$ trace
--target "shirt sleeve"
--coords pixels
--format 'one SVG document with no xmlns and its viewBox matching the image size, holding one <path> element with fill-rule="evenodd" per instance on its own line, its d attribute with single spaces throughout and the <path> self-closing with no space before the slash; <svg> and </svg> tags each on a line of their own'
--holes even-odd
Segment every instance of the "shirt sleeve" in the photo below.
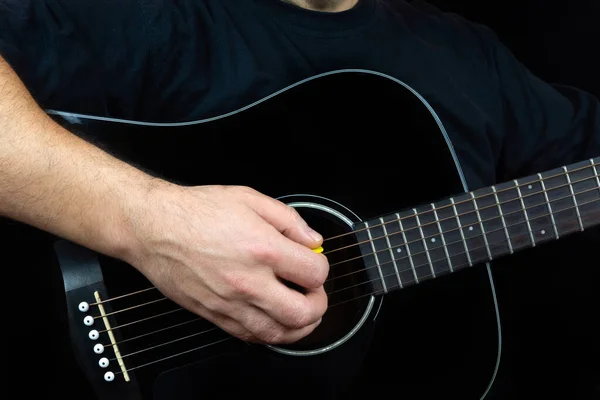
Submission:
<svg viewBox="0 0 600 400">
<path fill-rule="evenodd" d="M 146 84 L 152 62 L 152 46 L 149 39 L 143 12 L 138 1 L 124 0 L 83 1 L 78 0 L 3 0 L 0 4 L 0 53 L 15 70 L 34 97 L 43 108 L 124 118 L 143 118 L 139 110 L 149 111 L 143 102 L 149 102 L 152 87 Z"/>
<path fill-rule="evenodd" d="M 477 27 L 477 32 L 484 41 L 497 89 L 501 98 L 501 106 L 499 118 L 501 126 L 502 146 L 497 165 L 499 181 L 520 177 L 600 156 L 600 103 L 596 97 L 590 93 L 570 86 L 546 83 L 536 76 L 521 63 L 515 57 L 488 28 Z"/>
</svg>

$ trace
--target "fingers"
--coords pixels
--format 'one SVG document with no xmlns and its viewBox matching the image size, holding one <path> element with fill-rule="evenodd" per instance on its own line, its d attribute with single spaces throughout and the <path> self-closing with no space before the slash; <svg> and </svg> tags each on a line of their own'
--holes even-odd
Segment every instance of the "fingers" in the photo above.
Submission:
<svg viewBox="0 0 600 400">
<path fill-rule="evenodd" d="M 239 339 L 249 342 L 276 344 L 294 343 L 311 333 L 321 323 L 321 317 L 317 318 L 311 318 L 309 322 L 305 323 L 298 327 L 292 326 L 287 326 L 268 313 L 250 304 L 241 301 L 231 302 L 227 308 L 227 315 L 221 312 L 211 310 L 194 300 L 194 307 L 190 310 L 210 321 L 231 335 Z M 319 298 L 320 302 L 324 296 L 326 298 L 324 291 L 310 292 L 311 301 L 315 298 Z M 288 317 L 283 316 L 282 320 L 291 321 Z M 277 307 L 270 307 L 271 310 Z"/>
<path fill-rule="evenodd" d="M 269 344 L 283 344 L 292 343 L 297 341 L 308 335 L 320 324 L 321 320 L 319 319 L 313 323 L 298 329 L 287 327 L 281 324 L 276 321 L 263 311 L 255 307 L 249 307 L 245 306 L 243 310 L 239 313 L 239 319 L 243 327 L 257 339 L 262 342 Z"/>
<path fill-rule="evenodd" d="M 308 225 L 301 217 L 293 207 L 288 206 L 277 200 L 261 194 L 257 192 L 255 196 L 249 196 L 250 204 L 254 211 L 262 217 L 267 222 L 288 238 L 311 249 L 318 248 L 322 243 L 323 239 L 321 235 L 308 226 Z"/>
<path fill-rule="evenodd" d="M 313 324 L 322 318 L 327 309 L 328 301 L 327 296 L 322 286 L 316 289 L 310 289 L 305 293 L 301 293 L 288 287 L 279 281 L 272 279 L 265 285 L 258 298 L 252 303 L 262 310 L 279 323 L 289 328 L 302 328 Z"/>
<path fill-rule="evenodd" d="M 278 244 L 276 251 L 279 251 L 279 257 L 275 257 L 271 266 L 276 275 L 283 279 L 287 280 L 307 289 L 315 289 L 321 287 L 324 283 L 329 273 L 329 266 L 327 258 L 322 254 L 318 254 L 307 248 L 282 237 Z"/>
<path fill-rule="evenodd" d="M 258 193 L 251 196 L 250 205 L 258 215 L 284 235 L 273 248 L 262 250 L 275 254 L 263 254 L 264 261 L 272 267 L 277 276 L 305 288 L 317 288 L 323 285 L 329 271 L 328 259 L 322 254 L 318 254 L 311 250 L 322 244 L 322 237 L 310 229 L 306 223 L 294 209 L 278 201 Z"/>
<path fill-rule="evenodd" d="M 241 340 L 248 342 L 258 342 L 259 340 L 248 330 L 240 323 L 231 318 L 223 315 L 220 315 L 211 317 L 211 321 L 223 330 L 233 336 Z"/>
<path fill-rule="evenodd" d="M 258 340 L 254 335 L 239 322 L 230 317 L 220 313 L 212 311 L 202 305 L 197 301 L 193 301 L 194 306 L 189 310 L 202 317 L 216 325 L 223 330 L 233 336 L 244 341 L 251 342 L 257 342 Z"/>
<path fill-rule="evenodd" d="M 313 321 L 298 328 L 287 326 L 279 322 L 270 315 L 257 307 L 241 301 L 230 302 L 227 308 L 227 315 L 221 312 L 211 310 L 194 300 L 192 311 L 197 314 L 210 321 L 229 334 L 239 339 L 249 342 L 276 344 L 280 344 L 293 343 L 308 335 L 322 322 L 320 317 Z M 324 292 L 316 296 L 324 296 Z"/>
<path fill-rule="evenodd" d="M 265 195 L 252 191 L 249 200 L 249 205 L 260 217 L 284 235 L 272 248 L 262 249 L 262 251 L 273 253 L 259 255 L 275 272 L 279 277 L 303 287 L 313 289 L 322 286 L 329 272 L 329 264 L 326 257 L 322 254 L 318 254 L 311 250 L 320 246 L 323 242 L 322 236 L 311 230 L 295 209 Z"/>
</svg>

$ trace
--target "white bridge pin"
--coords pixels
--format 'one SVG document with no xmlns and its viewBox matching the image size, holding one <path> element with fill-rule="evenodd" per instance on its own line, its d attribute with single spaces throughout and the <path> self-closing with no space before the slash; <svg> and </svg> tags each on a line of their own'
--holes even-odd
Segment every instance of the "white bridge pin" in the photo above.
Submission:
<svg viewBox="0 0 600 400">
<path fill-rule="evenodd" d="M 87 312 L 89 309 L 89 304 L 86 302 L 80 302 L 78 306 L 79 311 L 83 312 Z"/>
<path fill-rule="evenodd" d="M 105 373 L 104 377 L 105 381 L 110 382 L 114 380 L 114 373 L 110 371 L 109 371 Z"/>
<path fill-rule="evenodd" d="M 95 345 L 93 349 L 96 354 L 102 354 L 104 351 L 104 346 L 101 344 L 99 343 Z"/>
<path fill-rule="evenodd" d="M 85 317 L 83 321 L 86 326 L 92 326 L 94 322 L 94 318 L 93 317 L 88 315 L 88 316 Z"/>
<path fill-rule="evenodd" d="M 105 357 L 104 357 L 99 360 L 99 366 L 103 368 L 104 368 L 108 367 L 109 363 L 109 360 Z"/>
<path fill-rule="evenodd" d="M 88 335 L 91 340 L 97 340 L 99 336 L 99 332 L 97 330 L 93 330 L 89 332 L 89 335 Z"/>
</svg>

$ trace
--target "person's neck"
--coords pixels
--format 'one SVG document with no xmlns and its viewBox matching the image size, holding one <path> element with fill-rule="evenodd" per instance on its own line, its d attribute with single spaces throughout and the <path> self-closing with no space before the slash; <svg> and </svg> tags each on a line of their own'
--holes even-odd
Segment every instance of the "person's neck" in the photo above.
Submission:
<svg viewBox="0 0 600 400">
<path fill-rule="evenodd" d="M 359 0 L 277 0 L 279 1 L 283 1 L 309 10 L 327 12 L 339 12 L 348 10 L 352 8 L 357 4 Z"/>
</svg>

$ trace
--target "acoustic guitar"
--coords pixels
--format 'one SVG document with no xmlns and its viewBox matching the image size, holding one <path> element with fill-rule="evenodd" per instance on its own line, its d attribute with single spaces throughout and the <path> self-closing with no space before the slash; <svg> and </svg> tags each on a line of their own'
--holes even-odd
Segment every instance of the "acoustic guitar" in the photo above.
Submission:
<svg viewBox="0 0 600 400">
<path fill-rule="evenodd" d="M 118 400 L 202 399 L 247 396 L 266 398 L 294 398 L 332 386 L 347 387 L 348 395 L 369 357 L 369 349 L 385 336 L 395 338 L 386 344 L 390 359 L 369 366 L 380 370 L 381 381 L 373 383 L 404 399 L 484 399 L 493 384 L 500 362 L 502 340 L 499 310 L 490 265 L 493 260 L 595 227 L 600 223 L 600 157 L 471 191 L 441 120 L 423 97 L 405 83 L 383 74 L 362 70 L 340 70 L 308 78 L 234 112 L 205 120 L 176 123 L 154 123 L 114 119 L 47 110 L 59 123 L 124 160 L 162 178 L 185 185 L 225 184 L 250 186 L 293 207 L 325 238 L 322 249 L 331 266 L 325 286 L 330 305 L 320 326 L 309 336 L 291 345 L 261 345 L 246 343 L 173 303 L 130 266 L 62 239 L 54 241 L 54 260 L 62 275 L 72 351 L 89 385 L 79 399 Z"/>
</svg>

